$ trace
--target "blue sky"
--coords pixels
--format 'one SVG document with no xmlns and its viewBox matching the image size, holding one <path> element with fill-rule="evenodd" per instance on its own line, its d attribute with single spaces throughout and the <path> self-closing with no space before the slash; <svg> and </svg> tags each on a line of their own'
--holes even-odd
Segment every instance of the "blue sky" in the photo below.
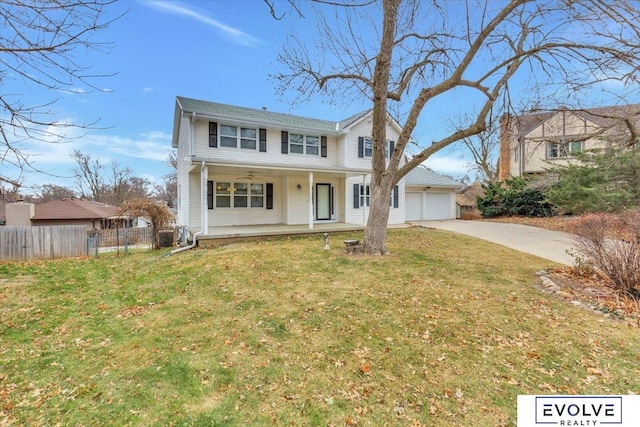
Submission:
<svg viewBox="0 0 640 427">
<path fill-rule="evenodd" d="M 109 14 L 114 17 L 128 10 L 125 15 L 95 36 L 98 41 L 112 42 L 113 46 L 107 54 L 100 52 L 78 52 L 78 59 L 82 64 L 91 65 L 97 74 L 117 74 L 94 81 L 97 87 L 104 88 L 103 92 L 80 89 L 57 94 L 47 93 L 36 87 L 27 87 L 19 80 L 4 82 L 2 90 L 20 94 L 24 104 L 47 102 L 58 97 L 52 109 L 57 118 L 78 123 L 99 121 L 97 126 L 71 143 L 51 144 L 29 142 L 22 147 L 36 167 L 53 175 L 29 172 L 24 175 L 26 186 L 43 184 L 49 182 L 74 187 L 71 171 L 74 165 L 69 156 L 76 148 L 95 157 L 106 165 L 115 159 L 120 165 L 132 167 L 134 174 L 158 183 L 170 170 L 164 163 L 170 149 L 174 104 L 176 95 L 255 108 L 266 107 L 270 110 L 337 121 L 370 107 L 363 101 L 331 104 L 320 98 L 294 106 L 289 102 L 296 94 L 276 95 L 275 82 L 268 76 L 281 66 L 276 59 L 291 29 L 299 36 L 314 34 L 312 20 L 290 15 L 280 21 L 273 19 L 263 0 L 214 0 L 206 1 L 122 0 L 109 7 Z M 438 137 L 435 133 L 449 125 L 444 120 L 454 114 L 457 104 L 465 102 L 464 94 L 454 94 L 430 111 L 437 111 L 439 116 L 430 115 L 420 123 L 414 135 L 425 146 Z M 455 176 L 464 175 L 468 161 L 460 159 L 461 153 L 446 151 L 433 156 L 426 162 L 436 171 Z M 13 175 L 6 165 L 0 165 L 0 173 Z M 278 0 L 275 5 L 287 10 L 288 2 Z"/>
<path fill-rule="evenodd" d="M 93 81 L 103 92 L 82 89 L 56 94 L 44 91 L 37 87 L 25 87 L 24 82 L 17 80 L 5 82 L 3 90 L 21 94 L 20 98 L 25 104 L 46 102 L 58 98 L 52 109 L 56 119 L 78 123 L 90 123 L 99 120 L 97 125 L 72 142 L 61 144 L 48 144 L 30 141 L 21 147 L 27 153 L 35 166 L 51 175 L 28 171 L 24 176 L 25 193 L 30 192 L 29 186 L 52 182 L 74 188 L 74 181 L 71 177 L 74 164 L 69 156 L 76 148 L 97 158 L 106 165 L 115 159 L 120 165 L 131 167 L 136 175 L 158 182 L 170 170 L 163 162 L 170 150 L 174 102 L 177 95 L 255 108 L 266 107 L 270 110 L 338 121 L 368 107 L 364 102 L 333 106 L 319 98 L 295 106 L 276 94 L 275 83 L 269 76 L 278 67 L 277 56 L 290 28 L 302 31 L 312 23 L 291 14 L 281 21 L 273 19 L 263 0 L 167 1 L 123 0 L 110 7 L 109 14 L 115 16 L 129 10 L 125 15 L 95 36 L 97 40 L 114 43 L 108 53 L 90 51 L 79 53 L 80 63 L 91 66 L 97 74 L 118 74 Z M 460 160 L 442 158 L 434 162 L 442 172 L 451 173 L 462 172 Z M 10 167 L 2 164 L 0 172 L 12 176 Z M 275 2 L 285 10 L 286 2 Z M 69 131 L 70 137 L 81 132 Z M 457 170 L 447 170 L 452 163 Z"/>
</svg>

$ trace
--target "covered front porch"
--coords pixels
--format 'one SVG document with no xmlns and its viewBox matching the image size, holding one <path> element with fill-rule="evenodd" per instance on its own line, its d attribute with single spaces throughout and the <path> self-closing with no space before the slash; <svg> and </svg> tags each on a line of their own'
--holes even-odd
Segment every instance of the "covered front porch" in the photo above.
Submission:
<svg viewBox="0 0 640 427">
<path fill-rule="evenodd" d="M 200 227 L 204 232 L 199 238 L 241 237 L 246 236 L 308 233 L 317 230 L 323 232 L 327 229 L 361 229 L 369 210 L 361 209 L 358 217 L 346 215 L 352 195 L 347 198 L 347 178 L 356 177 L 362 183 L 368 175 L 368 171 L 331 167 L 324 168 L 277 165 L 267 165 L 202 162 L 199 169 L 200 181 L 198 185 L 198 166 L 191 170 L 192 188 L 200 193 L 192 192 L 193 199 L 206 201 L 192 211 L 190 233 L 195 233 Z M 196 228 L 199 221 L 201 226 Z"/>
</svg>

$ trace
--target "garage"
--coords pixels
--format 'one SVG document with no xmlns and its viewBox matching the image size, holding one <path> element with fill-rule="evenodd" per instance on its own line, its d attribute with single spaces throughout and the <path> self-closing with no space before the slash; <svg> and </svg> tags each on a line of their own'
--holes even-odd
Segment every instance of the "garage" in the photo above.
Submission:
<svg viewBox="0 0 640 427">
<path fill-rule="evenodd" d="M 422 192 L 406 192 L 406 209 L 405 216 L 407 221 L 414 221 L 423 219 L 422 212 Z"/>
<path fill-rule="evenodd" d="M 434 220 L 451 219 L 452 217 L 451 212 L 451 193 L 433 193 L 425 192 L 426 206 L 424 219 L 429 220 Z"/>
<path fill-rule="evenodd" d="M 438 174 L 424 167 L 418 167 L 410 172 L 406 177 L 405 184 L 405 221 L 438 220 L 455 219 L 455 199 L 456 189 L 461 187 L 461 184 L 449 178 Z"/>
</svg>

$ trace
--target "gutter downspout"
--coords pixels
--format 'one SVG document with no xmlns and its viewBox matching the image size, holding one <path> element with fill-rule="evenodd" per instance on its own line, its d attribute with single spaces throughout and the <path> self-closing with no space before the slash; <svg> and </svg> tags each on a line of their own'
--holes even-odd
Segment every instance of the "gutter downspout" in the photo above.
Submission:
<svg viewBox="0 0 640 427">
<path fill-rule="evenodd" d="M 206 198 L 206 185 L 205 166 L 205 162 L 201 160 L 201 222 L 201 226 L 200 230 L 193 235 L 193 239 L 192 244 L 187 246 L 175 249 L 169 252 L 167 256 L 194 248 L 197 244 L 197 238 L 205 233 L 205 217 L 207 208 L 205 204 Z"/>
</svg>

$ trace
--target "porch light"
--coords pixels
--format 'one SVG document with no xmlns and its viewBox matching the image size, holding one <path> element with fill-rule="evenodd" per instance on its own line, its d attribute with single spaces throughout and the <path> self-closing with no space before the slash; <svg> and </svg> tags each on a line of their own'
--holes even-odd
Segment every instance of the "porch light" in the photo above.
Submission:
<svg viewBox="0 0 640 427">
<path fill-rule="evenodd" d="M 298 184 L 297 187 L 298 190 L 301 190 L 302 188 L 301 184 Z"/>
</svg>

